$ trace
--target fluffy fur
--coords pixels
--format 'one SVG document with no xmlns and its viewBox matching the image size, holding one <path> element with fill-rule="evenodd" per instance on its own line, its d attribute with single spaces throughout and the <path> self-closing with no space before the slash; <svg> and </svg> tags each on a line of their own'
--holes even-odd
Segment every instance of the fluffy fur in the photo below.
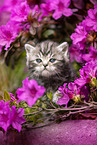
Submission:
<svg viewBox="0 0 97 145">
<path fill-rule="evenodd" d="M 26 53 L 27 57 L 27 65 L 31 71 L 31 78 L 36 79 L 40 85 L 44 85 L 44 86 L 47 90 L 48 91 L 54 91 L 60 86 L 64 83 L 67 82 L 67 83 L 71 81 L 72 80 L 74 76 L 71 65 L 69 59 L 68 49 L 68 45 L 67 42 L 65 42 L 59 45 L 58 43 L 50 41 L 46 41 L 39 43 L 35 46 L 30 45 L 32 44 L 25 44 Z"/>
</svg>

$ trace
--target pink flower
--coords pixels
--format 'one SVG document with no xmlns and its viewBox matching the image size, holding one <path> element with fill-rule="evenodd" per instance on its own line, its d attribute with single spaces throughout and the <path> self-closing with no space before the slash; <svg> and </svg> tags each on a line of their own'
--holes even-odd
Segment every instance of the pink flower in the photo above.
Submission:
<svg viewBox="0 0 97 145">
<path fill-rule="evenodd" d="M 3 6 L 5 10 L 11 12 L 9 11 L 13 10 L 13 8 L 17 7 L 19 5 L 26 0 L 6 0 L 8 1 L 4 0 L 4 2 Z"/>
<path fill-rule="evenodd" d="M 88 62 L 93 60 L 94 62 L 97 58 L 97 49 L 95 49 L 95 48 L 91 46 L 91 47 L 88 48 L 89 52 L 88 54 L 83 54 L 83 56 L 82 56 L 85 61 L 89 61 Z"/>
<path fill-rule="evenodd" d="M 0 26 L 3 25 L 4 25 L 9 21 L 10 17 L 10 12 L 9 12 L 4 9 L 3 8 L 2 6 L 0 9 Z"/>
<path fill-rule="evenodd" d="M 12 109 L 11 118 L 11 123 L 13 127 L 14 128 L 18 130 L 20 133 L 21 129 L 21 124 L 25 122 L 25 118 L 23 117 L 24 113 L 24 109 L 22 108 L 18 108 L 20 109 L 16 110 L 16 106 L 12 106 L 11 109 Z"/>
<path fill-rule="evenodd" d="M 22 108 L 18 108 L 20 109 L 16 110 L 16 106 L 12 106 L 10 109 L 9 105 L 9 101 L 4 102 L 2 99 L 0 102 L 0 127 L 1 127 L 5 130 L 3 131 L 7 131 L 8 127 L 11 125 L 20 132 L 21 128 L 21 124 L 25 122 L 25 118 L 23 117 L 24 111 L 24 109 Z"/>
<path fill-rule="evenodd" d="M 83 68 L 79 70 L 80 74 L 81 77 L 77 79 L 74 81 L 78 86 L 82 87 L 86 84 L 90 82 L 91 80 L 89 77 L 89 75 L 86 71 L 87 67 L 86 69 L 84 65 Z"/>
<path fill-rule="evenodd" d="M 82 99 L 88 100 L 89 91 L 87 87 L 85 86 L 81 88 L 82 87 L 79 87 L 76 83 L 72 83 L 72 82 L 68 84 L 68 88 L 66 87 L 67 83 L 66 83 L 62 86 L 60 86 L 58 90 L 60 91 L 60 95 L 59 93 L 60 97 L 57 102 L 57 104 L 61 105 L 65 105 L 63 104 L 67 105 L 65 106 L 66 108 L 70 99 L 77 98 L 78 97 L 79 98 L 84 96 L 84 98 Z"/>
<path fill-rule="evenodd" d="M 11 20 L 18 21 L 16 22 L 21 22 L 27 20 L 28 12 L 29 14 L 31 10 L 29 6 L 26 1 L 24 2 L 23 2 L 14 9 L 13 10 L 11 14 Z"/>
<path fill-rule="evenodd" d="M 40 6 L 41 10 L 41 14 L 42 13 L 40 17 L 40 21 L 44 16 L 49 16 L 50 13 L 52 13 L 51 6 L 51 0 L 48 0 L 46 3 L 42 3 Z"/>
<path fill-rule="evenodd" d="M 71 9 L 69 8 L 68 8 L 70 4 L 71 0 L 53 0 L 51 3 L 51 7 L 50 5 L 51 10 L 55 10 L 53 14 L 53 18 L 56 19 L 58 19 L 63 15 L 67 17 L 72 15 L 73 13 Z"/>
<path fill-rule="evenodd" d="M 85 25 L 84 26 L 81 22 L 80 25 L 79 24 L 75 30 L 75 33 L 72 33 L 71 38 L 73 40 L 73 44 L 76 44 L 84 40 L 85 39 L 86 39 L 88 33 L 87 32 Z"/>
<path fill-rule="evenodd" d="M 68 95 L 66 94 L 64 94 L 64 96 L 58 99 L 57 104 L 62 105 L 67 105 L 65 106 L 66 108 L 69 101 L 70 99 Z"/>
<path fill-rule="evenodd" d="M 82 58 L 82 54 L 78 45 L 73 45 L 69 48 L 70 56 L 70 60 L 71 62 L 76 61 L 80 63 L 84 62 L 83 61 Z"/>
<path fill-rule="evenodd" d="M 64 85 L 59 87 L 58 91 L 59 90 L 61 94 L 61 97 L 58 99 L 57 104 L 62 105 L 67 105 L 65 106 L 66 108 L 69 101 L 70 99 L 68 94 L 68 90 L 66 86 L 67 86 L 67 83 L 64 83 Z"/>
<path fill-rule="evenodd" d="M 93 28 L 93 31 L 94 29 L 97 33 L 97 2 L 94 6 L 94 9 L 92 9 L 88 10 L 88 16 L 86 18 L 86 25 Z"/>
<path fill-rule="evenodd" d="M 15 94 L 13 94 L 9 92 L 7 93 L 9 93 L 11 98 L 11 102 L 14 102 L 16 99 L 14 95 Z"/>
<path fill-rule="evenodd" d="M 10 44 L 14 41 L 16 37 L 18 32 L 17 25 L 16 26 L 14 22 L 8 22 L 6 25 L 2 25 L 0 28 L 0 44 L 1 46 L 5 46 L 5 49 L 6 51 L 9 46 L 10 48 Z"/>
<path fill-rule="evenodd" d="M 3 131 L 7 131 L 8 128 L 11 124 L 11 111 L 9 106 L 9 102 L 5 102 L 5 104 L 3 100 L 1 100 L 0 103 L 0 127 L 1 127 L 5 130 Z"/>
<path fill-rule="evenodd" d="M 85 66 L 83 68 L 86 74 L 87 74 L 92 78 L 96 78 L 97 80 L 97 58 L 95 61 L 91 61 L 85 64 Z"/>
<path fill-rule="evenodd" d="M 93 61 L 91 61 L 85 64 L 86 65 L 82 67 L 84 68 L 80 69 L 80 75 L 81 77 L 75 80 L 75 83 L 81 87 L 88 83 L 90 83 L 92 80 L 92 78 L 97 78 L 97 60 Z"/>
<path fill-rule="evenodd" d="M 81 87 L 83 87 L 83 86 L 91 81 L 91 80 L 88 76 L 86 77 L 81 77 L 75 80 L 75 83 Z"/>
<path fill-rule="evenodd" d="M 44 94 L 45 90 L 45 88 L 41 86 L 38 86 L 37 82 L 34 80 L 28 80 L 29 78 L 28 76 L 23 82 L 23 87 L 22 88 L 18 88 L 16 93 L 17 95 L 18 100 L 19 98 L 18 102 L 21 101 L 27 101 L 28 105 L 31 106 L 35 104 L 36 100 Z"/>
</svg>

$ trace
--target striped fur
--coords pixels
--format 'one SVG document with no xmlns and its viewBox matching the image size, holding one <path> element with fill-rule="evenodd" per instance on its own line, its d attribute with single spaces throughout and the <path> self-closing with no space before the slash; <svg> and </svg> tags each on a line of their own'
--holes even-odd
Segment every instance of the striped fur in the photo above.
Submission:
<svg viewBox="0 0 97 145">
<path fill-rule="evenodd" d="M 31 76 L 32 78 L 37 80 L 40 84 L 40 85 L 44 85 L 47 90 L 51 90 L 54 91 L 61 85 L 66 82 L 68 82 L 73 79 L 73 74 L 69 59 L 68 50 L 68 44 L 65 42 L 60 45 L 58 43 L 51 41 L 45 41 L 40 43 L 39 43 L 35 46 L 33 46 L 29 44 L 25 44 L 25 46 L 27 57 L 27 64 L 31 72 Z"/>
</svg>

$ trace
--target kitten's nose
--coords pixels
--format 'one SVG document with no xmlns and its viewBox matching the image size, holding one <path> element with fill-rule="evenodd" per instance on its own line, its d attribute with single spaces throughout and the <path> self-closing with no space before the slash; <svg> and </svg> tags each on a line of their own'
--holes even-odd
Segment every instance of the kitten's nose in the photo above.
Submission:
<svg viewBox="0 0 97 145">
<path fill-rule="evenodd" d="M 48 64 L 43 64 L 44 67 L 47 67 Z"/>
</svg>

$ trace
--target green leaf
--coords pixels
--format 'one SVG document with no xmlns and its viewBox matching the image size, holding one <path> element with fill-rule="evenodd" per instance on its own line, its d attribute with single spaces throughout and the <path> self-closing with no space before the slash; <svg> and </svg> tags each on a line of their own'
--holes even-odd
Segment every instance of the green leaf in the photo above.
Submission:
<svg viewBox="0 0 97 145">
<path fill-rule="evenodd" d="M 0 101 L 3 100 L 3 96 L 0 95 Z"/>
<path fill-rule="evenodd" d="M 27 114 L 32 112 L 30 107 L 26 107 L 28 108 L 25 108 L 25 114 Z M 33 110 L 33 112 L 34 112 L 34 111 Z"/>
<path fill-rule="evenodd" d="M 92 85 L 95 87 L 97 87 L 97 79 L 95 78 L 93 78 L 92 81 Z"/>
<path fill-rule="evenodd" d="M 51 92 L 49 93 L 47 93 L 47 96 L 51 101 L 53 97 L 53 93 Z"/>
<path fill-rule="evenodd" d="M 47 38 L 52 35 L 55 35 L 55 31 L 50 29 L 48 30 L 46 30 L 43 34 L 44 37 Z"/>
<path fill-rule="evenodd" d="M 4 91 L 4 100 L 6 101 L 10 101 L 11 99 L 10 94 L 6 91 Z"/>
</svg>

